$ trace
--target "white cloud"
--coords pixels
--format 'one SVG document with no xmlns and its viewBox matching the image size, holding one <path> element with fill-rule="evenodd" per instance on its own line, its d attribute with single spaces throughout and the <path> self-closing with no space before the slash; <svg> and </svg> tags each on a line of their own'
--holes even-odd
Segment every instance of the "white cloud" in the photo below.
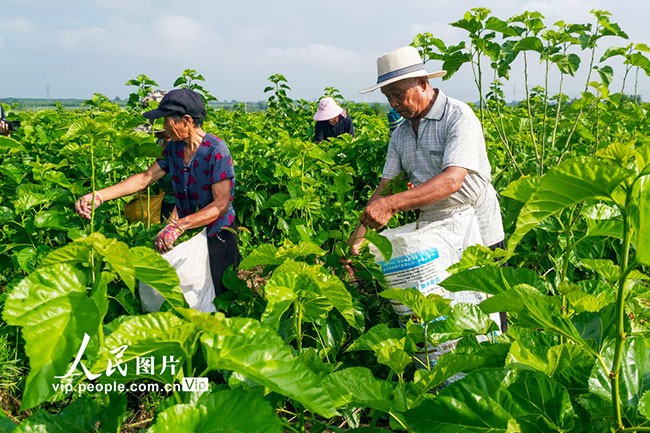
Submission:
<svg viewBox="0 0 650 433">
<path fill-rule="evenodd" d="M 55 43 L 61 48 L 65 50 L 72 51 L 80 49 L 84 49 L 98 46 L 103 44 L 109 37 L 109 33 L 106 29 L 99 27 L 89 27 L 87 28 L 62 30 L 55 33 Z"/>
<path fill-rule="evenodd" d="M 16 17 L 16 18 L 0 21 L 0 30 L 5 31 L 19 33 L 23 33 L 32 32 L 37 30 L 37 26 L 33 22 L 22 17 Z"/>
</svg>

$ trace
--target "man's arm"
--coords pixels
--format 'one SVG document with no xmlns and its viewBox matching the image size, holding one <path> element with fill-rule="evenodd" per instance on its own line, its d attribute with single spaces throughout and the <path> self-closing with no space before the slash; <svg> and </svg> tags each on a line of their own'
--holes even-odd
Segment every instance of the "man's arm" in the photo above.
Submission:
<svg viewBox="0 0 650 433">
<path fill-rule="evenodd" d="M 348 241 L 348 245 L 350 246 L 350 250 L 353 255 L 358 255 L 360 246 L 364 238 L 366 232 L 366 228 L 361 222 L 352 233 Z M 382 194 L 386 187 L 390 179 L 382 178 L 377 188 L 371 197 L 368 202 L 368 206 L 375 201 L 381 198 Z"/>
<path fill-rule="evenodd" d="M 440 174 L 419 185 L 416 187 L 400 193 L 389 196 L 377 197 L 370 201 L 361 217 L 361 224 L 371 228 L 378 229 L 386 225 L 392 216 L 399 212 L 417 209 L 434 203 L 446 198 L 461 189 L 467 170 L 460 167 L 449 167 Z"/>
</svg>

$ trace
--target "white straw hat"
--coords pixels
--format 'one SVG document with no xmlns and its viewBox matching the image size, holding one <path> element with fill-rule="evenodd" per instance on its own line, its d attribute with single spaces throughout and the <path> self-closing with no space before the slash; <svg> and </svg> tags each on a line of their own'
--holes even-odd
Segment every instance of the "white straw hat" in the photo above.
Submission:
<svg viewBox="0 0 650 433">
<path fill-rule="evenodd" d="M 360 91 L 360 93 L 366 93 L 370 92 L 397 81 L 414 77 L 422 77 L 433 78 L 445 76 L 447 71 L 443 70 L 429 73 L 425 70 L 422 60 L 416 48 L 410 46 L 406 46 L 384 54 L 377 58 L 377 84 L 369 88 Z"/>
<path fill-rule="evenodd" d="M 330 97 L 325 97 L 320 100 L 318 110 L 312 118 L 317 121 L 322 121 L 331 119 L 340 115 L 343 111 L 342 107 L 340 107 L 334 99 Z"/>
</svg>

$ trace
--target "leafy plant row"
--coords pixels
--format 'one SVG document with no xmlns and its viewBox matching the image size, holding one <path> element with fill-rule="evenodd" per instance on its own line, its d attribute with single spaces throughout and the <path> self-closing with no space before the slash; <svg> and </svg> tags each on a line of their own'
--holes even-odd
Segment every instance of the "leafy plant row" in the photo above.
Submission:
<svg viewBox="0 0 650 433">
<path fill-rule="evenodd" d="M 206 128 L 225 138 L 235 158 L 239 186 L 236 201 L 244 258 L 239 271 L 225 276 L 230 292 L 215 299 L 221 313 L 207 314 L 187 309 L 174 270 L 149 247 L 159 226 L 126 222 L 121 201 L 104 204 L 87 224 L 71 210 L 76 196 L 115 182 L 147 166 L 161 152 L 150 133 L 140 132 L 142 100 L 158 84 L 144 75 L 126 83 L 137 88 L 125 110 L 97 94 L 83 111 L 20 112 L 23 128 L 11 138 L 0 137 L 0 200 L 3 331 L 27 375 L 11 395 L 20 400 L 21 411 L 4 408 L 0 426 L 6 432 L 132 431 L 142 426 L 151 432 L 235 430 L 240 431 L 585 432 L 650 431 L 650 362 L 648 350 L 650 175 L 647 103 L 609 90 L 613 71 L 592 62 L 588 72 L 599 72 L 600 82 L 588 81 L 580 98 L 572 100 L 543 88 L 532 89 L 525 100 L 515 105 L 505 104 L 498 79 L 484 93 L 482 59 L 488 59 L 496 78 L 506 78 L 515 57 L 533 52 L 568 76 L 580 66 L 570 49 L 594 50 L 601 36 L 627 37 L 604 11 L 595 11 L 596 26 L 558 23 L 555 30 L 546 29 L 539 13 L 528 13 L 505 20 L 490 16 L 487 9 L 474 9 L 453 25 L 468 30 L 470 45 L 449 46 L 425 33 L 415 39 L 425 58 L 441 59 L 452 74 L 466 62 L 475 67 L 481 99 L 476 111 L 482 116 L 508 233 L 508 249 L 495 252 L 472 246 L 441 284 L 448 291 L 476 290 L 491 296 L 479 305 L 455 304 L 438 296 L 425 297 L 413 288 L 385 290 L 381 273 L 367 249 L 351 261 L 364 285 L 357 286 L 342 263 L 348 258 L 345 242 L 380 175 L 388 137 L 384 113 L 371 106 L 342 101 L 355 120 L 357 133 L 316 146 L 311 140 L 314 102 L 291 100 L 287 81 L 281 74 L 271 75 L 267 112 L 209 110 Z M 97 387 L 140 384 L 167 385 L 151 418 L 142 424 L 126 425 L 137 392 L 80 392 L 91 384 Z M 144 314 L 139 307 L 137 286 L 140 280 L 157 289 L 166 300 L 161 312 Z M 626 55 L 625 76 L 632 68 L 649 73 L 639 44 L 601 56 L 601 63 L 618 54 Z M 425 347 L 457 340 L 457 347 L 432 364 L 414 362 Z M 209 98 L 198 72 L 189 69 L 173 84 L 193 88 Z M 403 327 L 390 309 L 390 300 L 408 305 L 415 313 Z M 205 377 L 210 385 L 201 393 L 184 392 L 172 386 Z M 507 312 L 510 328 L 498 337 L 490 313 Z M 391 250 L 375 232 L 368 237 L 388 256 Z M 411 220 L 412 213 L 391 220 L 391 227 Z M 342 100 L 335 88 L 324 91 Z"/>
</svg>

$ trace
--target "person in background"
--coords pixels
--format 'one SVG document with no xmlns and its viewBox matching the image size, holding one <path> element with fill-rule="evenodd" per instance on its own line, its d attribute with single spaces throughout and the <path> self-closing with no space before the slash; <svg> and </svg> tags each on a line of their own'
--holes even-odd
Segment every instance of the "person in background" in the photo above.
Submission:
<svg viewBox="0 0 650 433">
<path fill-rule="evenodd" d="M 4 110 L 1 104 L 0 105 L 0 135 L 10 135 L 10 133 L 12 129 L 10 126 L 9 122 L 5 120 Z"/>
<path fill-rule="evenodd" d="M 232 205 L 235 185 L 235 174 L 229 149 L 224 141 L 202 129 L 205 112 L 205 104 L 201 95 L 191 90 L 182 88 L 169 91 L 161 101 L 157 109 L 145 112 L 144 116 L 149 119 L 164 117 L 164 128 L 169 139 L 162 152 L 162 156 L 146 170 L 112 186 L 82 196 L 75 204 L 76 211 L 84 218 L 90 218 L 92 210 L 106 201 L 139 192 L 169 173 L 175 200 L 175 207 L 166 225 L 156 236 L 154 246 L 161 254 L 170 251 L 178 237 L 188 229 L 207 227 L 210 268 L 216 296 L 226 290 L 221 281 L 224 271 L 230 266 L 237 267 L 240 259 L 235 228 L 235 212 Z"/>
<path fill-rule="evenodd" d="M 447 71 L 428 73 L 416 48 L 407 46 L 382 55 L 377 60 L 378 79 L 376 85 L 360 92 L 365 93 L 379 89 L 386 97 L 391 107 L 407 120 L 392 133 L 380 182 L 360 218 L 360 226 L 353 232 L 349 242 L 352 255 L 357 255 L 367 227 L 378 229 L 385 226 L 393 215 L 399 212 L 420 209 L 418 222 L 424 224 L 445 219 L 469 207 L 474 207 L 484 245 L 494 248 L 504 246 L 504 232 L 497 194 L 491 183 L 491 168 L 488 158 L 481 124 L 471 107 L 460 101 L 449 97 L 439 89 L 430 85 L 429 78 L 442 77 Z M 382 195 L 388 182 L 403 172 L 414 187 L 392 195 Z"/>
<path fill-rule="evenodd" d="M 391 108 L 387 115 L 389 130 L 389 134 L 391 137 L 393 133 L 397 127 L 403 123 L 405 119 L 393 108 Z"/>
<path fill-rule="evenodd" d="M 354 128 L 352 120 L 345 110 L 331 97 L 324 97 L 319 101 L 319 105 L 317 110 L 313 117 L 315 121 L 315 134 L 314 139 L 316 143 L 320 143 L 321 141 L 347 133 L 354 136 Z"/>
</svg>

